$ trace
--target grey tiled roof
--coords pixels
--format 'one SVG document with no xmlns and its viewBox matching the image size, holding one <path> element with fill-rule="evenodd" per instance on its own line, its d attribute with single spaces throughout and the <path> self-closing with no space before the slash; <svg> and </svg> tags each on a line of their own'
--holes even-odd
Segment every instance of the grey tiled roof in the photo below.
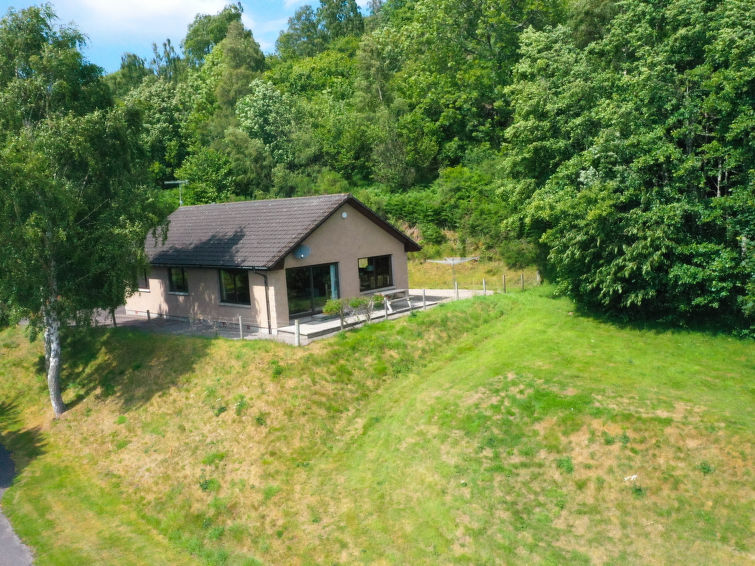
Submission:
<svg viewBox="0 0 755 566">
<path fill-rule="evenodd" d="M 146 252 L 151 264 L 169 266 L 236 267 L 266 269 L 274 268 L 289 253 L 342 205 L 347 203 L 358 209 L 374 222 L 403 242 L 408 252 L 420 249 L 414 241 L 378 217 L 375 213 L 349 194 L 334 195 L 225 203 L 180 207 L 169 216 L 167 239 L 147 237 Z"/>
</svg>

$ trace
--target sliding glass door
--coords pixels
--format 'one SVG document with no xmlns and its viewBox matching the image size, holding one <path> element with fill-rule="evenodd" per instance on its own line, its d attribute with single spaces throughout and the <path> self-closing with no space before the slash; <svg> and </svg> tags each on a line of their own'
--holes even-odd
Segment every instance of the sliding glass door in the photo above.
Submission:
<svg viewBox="0 0 755 566">
<path fill-rule="evenodd" d="M 339 298 L 338 263 L 333 263 L 297 268 L 291 268 L 286 270 L 287 289 L 289 312 L 290 317 L 302 316 L 321 312 L 324 305 L 330 298 Z"/>
</svg>

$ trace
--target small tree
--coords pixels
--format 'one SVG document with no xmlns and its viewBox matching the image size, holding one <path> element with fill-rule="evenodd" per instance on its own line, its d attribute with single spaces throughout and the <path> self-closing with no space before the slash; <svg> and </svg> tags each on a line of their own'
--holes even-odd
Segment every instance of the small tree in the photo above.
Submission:
<svg viewBox="0 0 755 566">
<path fill-rule="evenodd" d="M 323 308 L 323 313 L 330 315 L 338 315 L 340 320 L 340 326 L 341 330 L 344 330 L 345 322 L 345 318 L 349 312 L 349 300 L 342 298 L 340 299 L 331 299 L 327 301 Z"/>
<path fill-rule="evenodd" d="M 377 294 L 375 294 L 368 297 L 357 297 L 353 298 L 349 301 L 349 305 L 355 314 L 363 316 L 366 323 L 369 324 L 371 321 L 373 313 L 376 307 L 379 307 L 384 304 L 384 296 Z"/>
</svg>

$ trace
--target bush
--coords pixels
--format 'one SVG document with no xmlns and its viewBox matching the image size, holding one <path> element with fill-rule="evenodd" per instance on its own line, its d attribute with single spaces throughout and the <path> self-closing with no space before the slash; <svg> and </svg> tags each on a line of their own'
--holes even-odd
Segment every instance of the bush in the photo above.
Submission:
<svg viewBox="0 0 755 566">
<path fill-rule="evenodd" d="M 420 224 L 421 240 L 422 242 L 434 245 L 442 245 L 446 240 L 446 236 L 435 224 Z"/>
<path fill-rule="evenodd" d="M 349 298 L 333 299 L 328 300 L 323 308 L 323 313 L 330 315 L 338 315 L 341 323 L 341 329 L 343 329 L 345 324 L 345 317 L 351 314 L 364 317 L 364 321 L 370 323 L 374 309 L 384 305 L 385 299 L 381 294 L 374 294 L 374 295 Z"/>
<path fill-rule="evenodd" d="M 509 240 L 503 243 L 500 248 L 500 254 L 505 263 L 511 268 L 518 269 L 524 268 L 536 264 L 539 250 L 535 244 L 523 239 L 517 240 Z"/>
<path fill-rule="evenodd" d="M 358 316 L 363 316 L 366 323 L 370 322 L 375 308 L 383 305 L 385 300 L 383 296 L 379 294 L 373 294 L 373 295 L 361 297 L 356 297 L 349 300 L 349 306 L 352 312 Z"/>
<path fill-rule="evenodd" d="M 344 328 L 345 318 L 348 313 L 349 303 L 346 299 L 329 299 L 323 307 L 323 313 L 330 315 L 338 315 L 340 320 L 340 325 L 342 331 Z"/>
</svg>

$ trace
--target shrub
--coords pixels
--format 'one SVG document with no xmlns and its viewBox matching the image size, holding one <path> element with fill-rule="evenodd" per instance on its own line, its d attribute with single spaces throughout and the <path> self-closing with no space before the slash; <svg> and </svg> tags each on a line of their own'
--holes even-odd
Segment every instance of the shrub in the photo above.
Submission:
<svg viewBox="0 0 755 566">
<path fill-rule="evenodd" d="M 501 257 L 508 266 L 515 269 L 520 269 L 533 265 L 537 262 L 539 250 L 535 244 L 523 239 L 517 240 L 509 240 L 503 243 L 499 249 Z"/>
<path fill-rule="evenodd" d="M 370 322 L 375 308 L 384 305 L 385 299 L 381 294 L 372 294 L 374 295 L 353 298 L 349 300 L 349 305 L 353 313 L 359 316 L 363 316 L 366 323 Z"/>
<path fill-rule="evenodd" d="M 446 240 L 446 236 L 439 227 L 433 224 L 424 223 L 420 225 L 421 238 L 423 242 L 435 245 L 442 245 Z"/>
<path fill-rule="evenodd" d="M 323 313 L 330 315 L 338 315 L 340 320 L 340 327 L 343 331 L 345 323 L 345 318 L 349 311 L 349 301 L 345 299 L 329 299 L 323 307 Z"/>
</svg>

